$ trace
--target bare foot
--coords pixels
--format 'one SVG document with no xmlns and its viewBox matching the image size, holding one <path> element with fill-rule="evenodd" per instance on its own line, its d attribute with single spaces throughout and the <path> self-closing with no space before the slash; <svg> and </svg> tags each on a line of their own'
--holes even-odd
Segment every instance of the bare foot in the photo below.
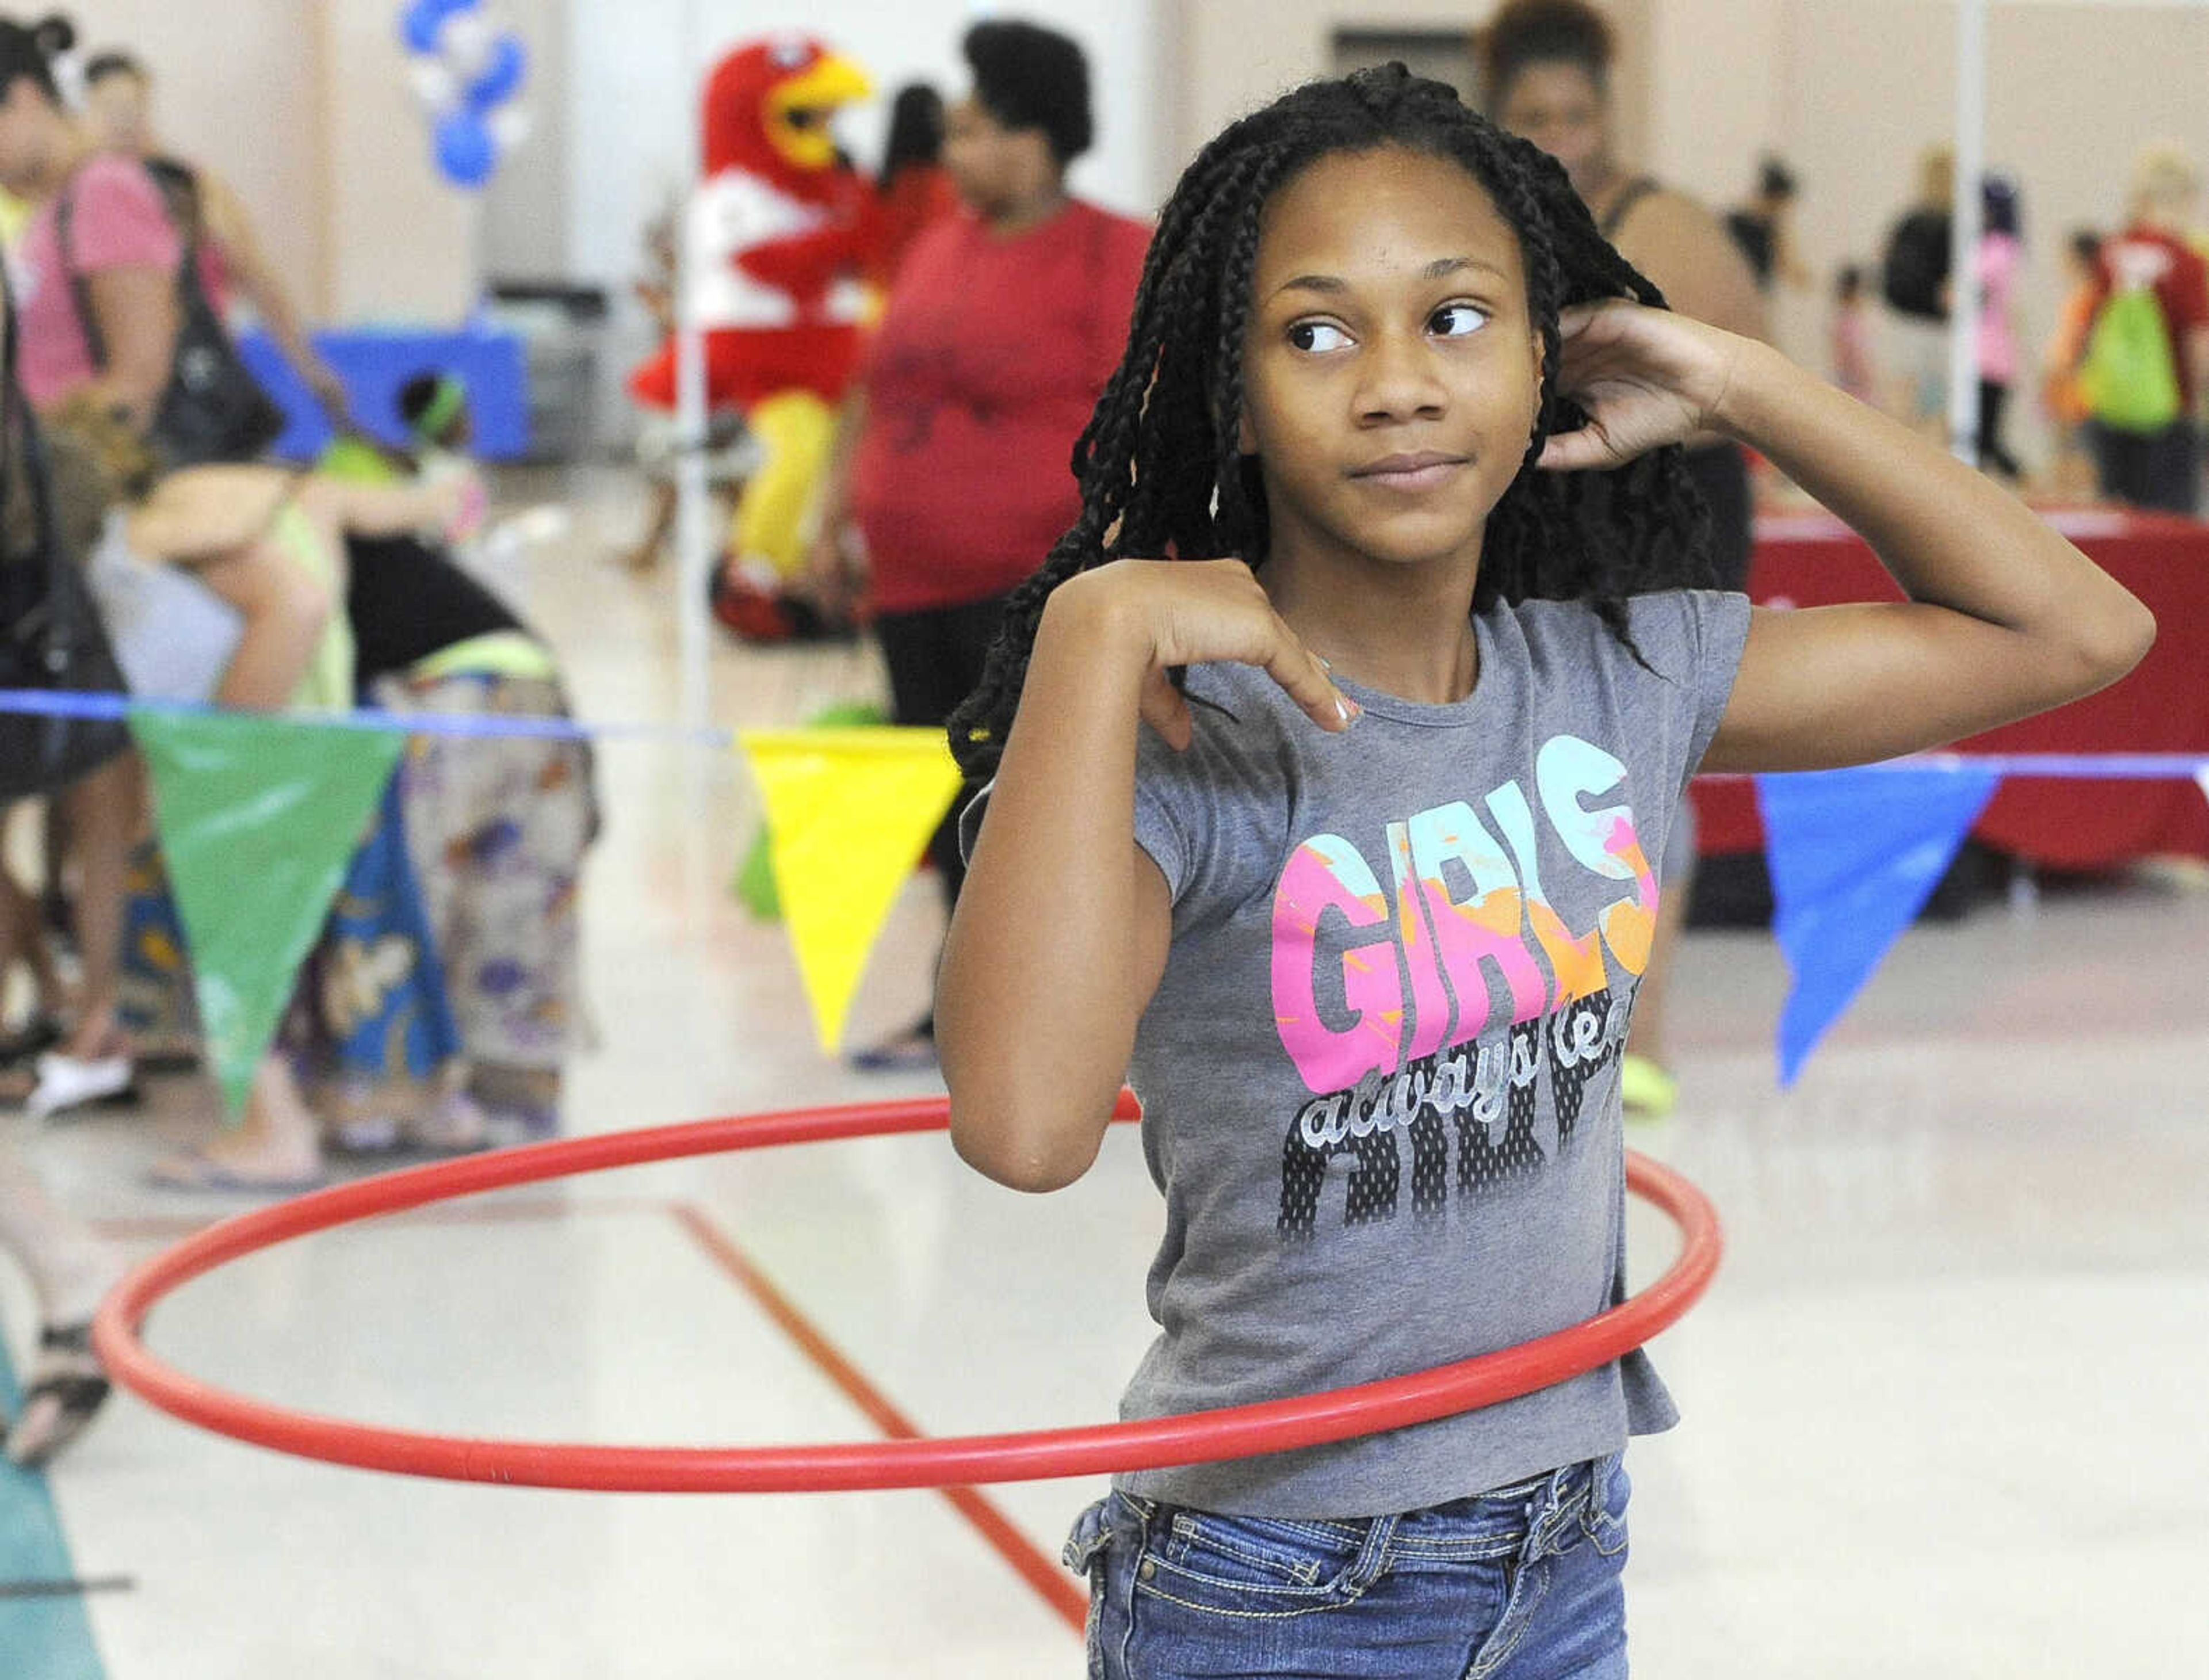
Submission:
<svg viewBox="0 0 2209 1680">
<path fill-rule="evenodd" d="M 324 1171 L 316 1121 L 303 1099 L 287 1060 L 274 1054 L 265 1057 L 256 1071 L 241 1124 L 158 1164 L 150 1175 L 154 1183 L 168 1188 L 283 1194 L 322 1183 Z"/>
<path fill-rule="evenodd" d="M 61 1048 L 62 1053 L 77 1061 L 90 1062 L 119 1057 L 128 1058 L 133 1053 L 130 1038 L 116 1020 L 112 1009 L 104 1006 L 87 1010 L 80 1016 Z"/>
</svg>

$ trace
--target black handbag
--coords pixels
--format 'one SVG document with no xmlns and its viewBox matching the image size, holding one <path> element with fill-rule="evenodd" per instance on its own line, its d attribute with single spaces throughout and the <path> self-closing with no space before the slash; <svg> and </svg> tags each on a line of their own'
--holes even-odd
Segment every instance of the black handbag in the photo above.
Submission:
<svg viewBox="0 0 2209 1680">
<path fill-rule="evenodd" d="M 44 440 L 17 376 L 17 324 L 14 300 L 0 264 L 0 534 L 10 529 L 17 497 L 28 497 L 32 512 L 33 551 L 17 553 L 0 535 L 0 688 L 52 692 L 119 693 L 124 683 L 75 557 L 66 552 L 58 533 Z M 127 726 L 121 720 L 69 718 L 0 711 L 0 802 L 54 792 L 116 756 L 130 745 Z"/>
<path fill-rule="evenodd" d="M 147 440 L 166 467 L 253 461 L 262 455 L 286 428 L 288 418 L 246 366 L 202 284 L 197 254 L 203 234 L 197 181 L 187 169 L 166 163 L 147 167 L 184 246 L 175 276 L 178 326 L 170 377 L 147 431 Z M 73 189 L 63 193 L 56 208 L 56 235 L 81 330 L 94 365 L 105 370 L 107 357 L 84 276 L 75 265 L 72 239 Z"/>
</svg>

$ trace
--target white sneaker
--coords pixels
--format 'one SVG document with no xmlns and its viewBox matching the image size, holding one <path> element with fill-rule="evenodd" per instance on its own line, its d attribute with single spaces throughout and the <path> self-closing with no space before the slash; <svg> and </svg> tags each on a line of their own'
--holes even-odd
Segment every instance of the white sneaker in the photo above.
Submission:
<svg viewBox="0 0 2209 1680">
<path fill-rule="evenodd" d="M 122 1092 L 130 1085 L 133 1069 L 129 1057 L 119 1055 L 86 1059 L 49 1051 L 37 1058 L 38 1084 L 26 1105 L 26 1112 L 33 1118 L 43 1119 L 58 1112 Z"/>
</svg>

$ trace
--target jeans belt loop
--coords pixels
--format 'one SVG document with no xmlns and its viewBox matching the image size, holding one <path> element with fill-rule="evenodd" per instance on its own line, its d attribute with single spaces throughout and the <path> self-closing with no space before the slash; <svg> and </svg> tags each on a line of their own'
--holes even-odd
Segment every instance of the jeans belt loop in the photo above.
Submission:
<svg viewBox="0 0 2209 1680">
<path fill-rule="evenodd" d="M 1400 1519 L 1396 1514 L 1373 1517 L 1368 1524 L 1364 1538 L 1350 1573 L 1350 1579 L 1360 1592 L 1375 1583 L 1387 1570 L 1393 1537 Z"/>
<path fill-rule="evenodd" d="M 1530 1527 L 1529 1557 L 1548 1556 L 1560 1551 L 1559 1538 L 1569 1532 L 1587 1508 L 1588 1495 L 1585 1488 L 1576 1492 L 1568 1492 L 1568 1485 L 1583 1466 L 1567 1466 L 1552 1473 L 1544 1505 Z"/>
</svg>

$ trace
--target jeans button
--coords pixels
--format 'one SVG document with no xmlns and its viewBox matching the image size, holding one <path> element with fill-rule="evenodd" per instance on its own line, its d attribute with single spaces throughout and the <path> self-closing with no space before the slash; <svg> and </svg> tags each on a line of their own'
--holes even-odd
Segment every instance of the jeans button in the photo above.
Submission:
<svg viewBox="0 0 2209 1680">
<path fill-rule="evenodd" d="M 1138 1574 L 1140 1578 L 1146 1581 L 1153 1579 L 1157 1571 L 1157 1565 L 1155 1560 L 1147 1558 L 1139 1564 Z"/>
</svg>

